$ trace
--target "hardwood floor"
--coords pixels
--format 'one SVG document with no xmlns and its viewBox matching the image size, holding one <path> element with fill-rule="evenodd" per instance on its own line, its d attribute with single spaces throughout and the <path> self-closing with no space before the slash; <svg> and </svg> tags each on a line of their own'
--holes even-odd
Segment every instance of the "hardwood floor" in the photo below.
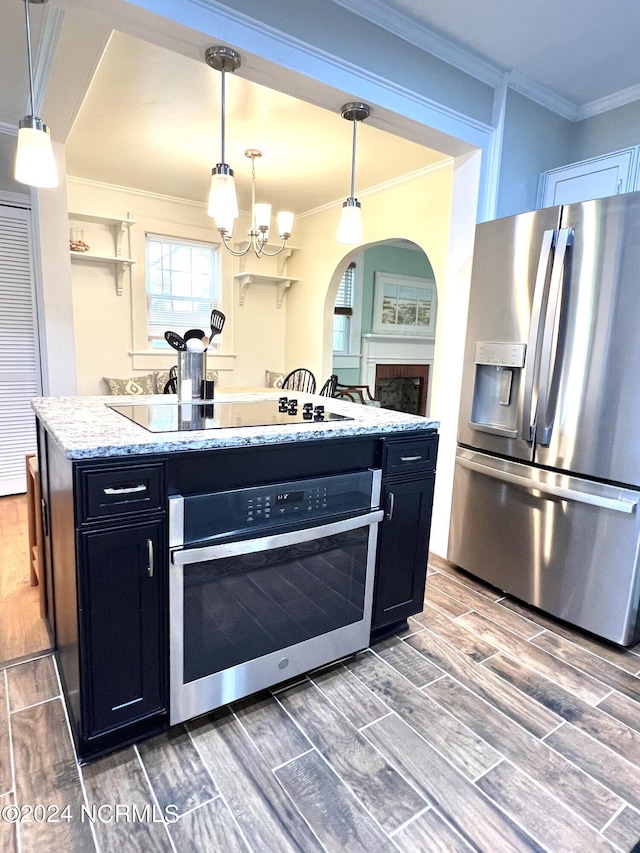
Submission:
<svg viewBox="0 0 640 853">
<path fill-rule="evenodd" d="M 0 496 L 0 664 L 27 656 L 32 656 L 50 648 L 49 638 L 44 620 L 40 617 L 39 588 L 30 584 L 28 531 L 27 522 L 27 507 L 25 495 Z"/>
<path fill-rule="evenodd" d="M 640 647 L 625 651 L 577 632 L 504 596 L 438 558 L 431 557 L 424 611 L 411 621 L 409 630 L 345 661 L 171 729 L 167 733 L 80 768 L 75 760 L 52 656 L 4 667 L 0 674 L 0 811 L 11 820 L 13 806 L 48 805 L 50 821 L 0 821 L 0 849 L 14 853 L 63 849 L 83 851 L 203 851 L 273 853 L 316 851 L 439 853 L 530 851 L 629 851 L 640 839 Z"/>
</svg>

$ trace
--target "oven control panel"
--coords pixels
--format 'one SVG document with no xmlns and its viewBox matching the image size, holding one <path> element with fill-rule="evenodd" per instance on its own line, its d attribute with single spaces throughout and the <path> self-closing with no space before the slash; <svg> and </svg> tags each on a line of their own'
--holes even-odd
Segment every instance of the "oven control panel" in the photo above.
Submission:
<svg viewBox="0 0 640 853">
<path fill-rule="evenodd" d="M 379 505 L 380 472 L 372 469 L 325 477 L 279 483 L 206 494 L 186 496 L 172 496 L 169 501 L 170 511 L 170 548 L 250 533 L 268 535 L 269 531 L 288 524 L 296 526 L 302 521 L 317 523 L 335 516 L 364 513 Z"/>
<path fill-rule="evenodd" d="M 264 520 L 297 514 L 314 513 L 314 511 L 329 509 L 329 488 L 325 485 L 306 490 L 302 489 L 286 489 L 272 493 L 267 492 L 265 495 L 246 496 L 246 521 L 249 525 L 256 521 Z"/>
</svg>

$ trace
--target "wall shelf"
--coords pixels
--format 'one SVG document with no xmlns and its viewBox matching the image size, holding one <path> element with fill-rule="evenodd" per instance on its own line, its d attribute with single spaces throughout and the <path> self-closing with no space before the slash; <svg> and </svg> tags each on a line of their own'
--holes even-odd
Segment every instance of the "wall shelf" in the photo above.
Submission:
<svg viewBox="0 0 640 853">
<path fill-rule="evenodd" d="M 125 269 L 130 268 L 135 262 L 135 260 L 128 258 L 97 255 L 89 252 L 84 252 L 70 251 L 70 256 L 72 261 L 80 261 L 86 263 L 106 264 L 114 267 L 116 275 L 116 291 L 118 295 L 122 295 L 123 289 L 123 279 Z"/>
<path fill-rule="evenodd" d="M 73 212 L 69 212 L 69 221 L 74 222 L 85 222 L 110 227 L 113 237 L 115 255 L 105 255 L 88 252 L 69 251 L 72 261 L 80 261 L 85 263 L 110 264 L 114 267 L 116 278 L 116 291 L 118 295 L 122 295 L 124 273 L 125 269 L 129 269 L 136 261 L 134 259 L 123 256 L 123 246 L 125 234 L 127 234 L 131 225 L 135 224 L 135 220 L 130 218 L 121 218 L 107 217 L 96 214 Z"/>
<path fill-rule="evenodd" d="M 294 278 L 245 272 L 234 274 L 234 279 L 238 281 L 240 287 L 239 298 L 239 304 L 244 306 L 244 302 L 247 288 L 253 283 L 270 283 L 276 285 L 277 297 L 277 307 L 280 308 L 285 294 L 289 287 L 299 280 Z"/>
<path fill-rule="evenodd" d="M 262 257 L 273 257 L 277 263 L 277 276 L 285 276 L 287 262 L 291 256 L 299 248 L 288 245 L 276 255 L 264 256 Z M 254 257 L 252 250 L 239 257 L 239 269 L 241 273 L 246 272 L 246 259 Z M 242 240 L 235 243 L 234 247 L 236 251 L 244 251 L 249 244 L 249 240 Z M 266 248 L 270 251 L 277 249 L 281 243 L 267 243 Z"/>
</svg>

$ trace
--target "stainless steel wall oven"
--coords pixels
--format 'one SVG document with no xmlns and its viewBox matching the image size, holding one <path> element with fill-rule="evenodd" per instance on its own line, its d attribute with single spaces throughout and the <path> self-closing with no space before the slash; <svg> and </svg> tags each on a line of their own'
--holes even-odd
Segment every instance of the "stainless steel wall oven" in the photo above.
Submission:
<svg viewBox="0 0 640 853">
<path fill-rule="evenodd" d="M 175 724 L 366 647 L 369 643 L 378 522 L 384 513 L 379 509 L 381 471 L 369 470 L 198 495 L 174 496 L 169 498 L 170 563 L 170 723 Z"/>
</svg>

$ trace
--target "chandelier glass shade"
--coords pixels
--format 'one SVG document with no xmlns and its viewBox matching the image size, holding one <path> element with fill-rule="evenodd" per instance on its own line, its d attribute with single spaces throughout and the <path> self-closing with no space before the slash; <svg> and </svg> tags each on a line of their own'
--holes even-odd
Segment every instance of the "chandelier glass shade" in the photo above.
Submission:
<svg viewBox="0 0 640 853">
<path fill-rule="evenodd" d="M 294 214 L 287 211 L 278 212 L 278 233 L 281 243 L 273 252 L 267 250 L 271 226 L 271 204 L 255 202 L 256 183 L 255 176 L 255 160 L 263 155 L 258 149 L 247 149 L 244 154 L 252 161 L 252 189 L 251 226 L 247 232 L 248 240 L 243 248 L 232 248 L 231 241 L 235 221 L 238 217 L 239 211 L 233 170 L 224 162 L 225 156 L 225 72 L 237 70 L 241 64 L 240 55 L 233 49 L 222 46 L 216 46 L 206 49 L 205 60 L 209 66 L 221 72 L 222 77 L 221 94 L 221 160 L 212 171 L 208 208 L 208 215 L 215 219 L 217 228 L 228 251 L 235 256 L 243 256 L 252 248 L 257 257 L 276 255 L 283 251 L 293 226 Z"/>
<path fill-rule="evenodd" d="M 29 3 L 44 3 L 48 0 L 24 0 L 25 7 L 30 106 L 30 114 L 19 122 L 14 174 L 15 180 L 26 185 L 43 188 L 57 187 L 59 182 L 48 128 L 40 118 L 35 115 L 29 10 Z"/>
<path fill-rule="evenodd" d="M 338 230 L 336 238 L 337 242 L 345 244 L 358 244 L 362 242 L 362 227 L 361 206 L 355 195 L 356 136 L 357 125 L 358 121 L 362 121 L 370 115 L 370 107 L 364 103 L 352 102 L 343 106 L 341 112 L 342 117 L 353 123 L 352 152 L 350 196 L 343 203 Z"/>
</svg>

